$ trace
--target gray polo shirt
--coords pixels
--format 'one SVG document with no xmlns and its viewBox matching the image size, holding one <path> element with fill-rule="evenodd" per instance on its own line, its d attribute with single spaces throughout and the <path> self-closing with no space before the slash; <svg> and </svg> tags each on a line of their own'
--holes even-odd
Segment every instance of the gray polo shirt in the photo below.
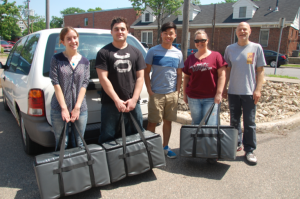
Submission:
<svg viewBox="0 0 300 199">
<path fill-rule="evenodd" d="M 261 45 L 256 43 L 251 42 L 245 46 L 241 46 L 236 43 L 228 46 L 225 51 L 224 57 L 227 63 L 228 63 L 228 67 L 231 67 L 230 79 L 229 85 L 228 94 L 243 95 L 252 95 L 256 87 L 256 73 L 255 68 L 267 65 L 266 64 L 263 52 Z"/>
</svg>

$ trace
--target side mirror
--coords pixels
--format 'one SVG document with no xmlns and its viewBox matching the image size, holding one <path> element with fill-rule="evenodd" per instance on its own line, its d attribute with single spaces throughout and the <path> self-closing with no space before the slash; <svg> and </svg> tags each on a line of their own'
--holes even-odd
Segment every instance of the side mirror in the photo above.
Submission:
<svg viewBox="0 0 300 199">
<path fill-rule="evenodd" d="M 6 70 L 7 66 L 6 68 L 6 65 L 3 65 L 1 61 L 0 64 L 0 69 L 2 69 Z"/>
</svg>

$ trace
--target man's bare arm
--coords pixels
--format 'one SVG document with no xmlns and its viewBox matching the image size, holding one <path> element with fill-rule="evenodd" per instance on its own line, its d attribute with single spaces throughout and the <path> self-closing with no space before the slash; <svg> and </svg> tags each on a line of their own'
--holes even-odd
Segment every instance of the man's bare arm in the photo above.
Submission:
<svg viewBox="0 0 300 199">
<path fill-rule="evenodd" d="M 145 74 L 144 72 L 145 76 L 144 75 L 145 79 L 145 83 L 149 96 L 153 95 L 154 94 L 151 88 L 150 74 L 152 65 L 148 64 L 146 64 L 147 68 L 144 70 Z"/>
<path fill-rule="evenodd" d="M 256 69 L 256 73 L 257 81 L 256 88 L 253 94 L 254 104 L 258 104 L 257 103 L 259 100 L 261 96 L 261 92 L 262 86 L 264 79 L 264 66 L 260 66 L 262 67 L 257 67 Z"/>
<path fill-rule="evenodd" d="M 227 86 L 228 88 L 228 84 L 230 77 L 231 67 L 227 67 L 226 70 L 226 80 L 224 85 L 223 94 L 222 93 L 223 98 L 227 99 L 228 91 Z"/>
</svg>

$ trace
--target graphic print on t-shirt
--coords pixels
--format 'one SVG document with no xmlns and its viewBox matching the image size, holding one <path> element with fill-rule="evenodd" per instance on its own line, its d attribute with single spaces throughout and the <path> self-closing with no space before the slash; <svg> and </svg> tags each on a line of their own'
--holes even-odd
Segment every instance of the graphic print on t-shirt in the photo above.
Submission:
<svg viewBox="0 0 300 199">
<path fill-rule="evenodd" d="M 114 64 L 114 68 L 120 73 L 130 72 L 129 71 L 131 70 L 132 66 L 132 64 L 130 60 L 125 60 L 128 58 L 130 58 L 130 54 L 128 53 L 125 54 L 127 55 L 119 55 L 116 53 L 115 52 L 114 57 L 117 59 Z"/>
<path fill-rule="evenodd" d="M 209 63 L 205 62 L 206 63 L 201 63 L 190 66 L 189 68 L 193 70 L 193 72 L 199 71 L 204 72 L 202 71 L 212 70 L 212 67 L 209 67 Z"/>
<path fill-rule="evenodd" d="M 247 64 L 253 64 L 253 61 L 255 53 L 247 53 Z"/>
</svg>

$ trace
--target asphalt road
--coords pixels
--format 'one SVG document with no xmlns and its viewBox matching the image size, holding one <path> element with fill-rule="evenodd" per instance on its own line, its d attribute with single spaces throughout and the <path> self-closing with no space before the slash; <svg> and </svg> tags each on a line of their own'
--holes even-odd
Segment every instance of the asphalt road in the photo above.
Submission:
<svg viewBox="0 0 300 199">
<path fill-rule="evenodd" d="M 300 79 L 300 69 L 298 68 L 289 68 L 281 67 L 276 69 L 276 75 L 285 75 L 283 76 L 287 75 L 291 77 L 298 77 L 296 78 Z M 272 74 L 273 76 L 275 69 L 276 68 L 272 68 L 268 66 L 266 67 L 265 68 L 265 75 Z"/>
<path fill-rule="evenodd" d="M 287 132 L 260 134 L 257 135 L 258 145 L 256 152 L 258 159 L 258 166 L 249 166 L 244 161 L 243 152 L 238 152 L 237 157 L 235 161 L 220 161 L 215 165 L 211 165 L 207 164 L 205 159 L 191 159 L 187 158 L 167 159 L 167 167 L 157 168 L 143 174 L 126 178 L 116 183 L 102 187 L 94 188 L 79 194 L 67 197 L 66 198 L 84 199 L 107 198 L 222 198 L 300 198 L 300 176 L 299 167 L 300 163 L 299 152 L 300 134 L 299 129 Z M 33 168 L 33 157 L 26 155 L 23 150 L 20 131 L 16 121 L 11 113 L 3 110 L 3 100 L 0 93 L 0 198 L 3 199 L 31 199 L 40 198 Z M 169 146 L 177 153 L 179 149 L 179 132 L 181 125 L 177 123 L 173 123 L 173 130 Z M 161 130 L 162 126 L 158 126 L 156 131 L 161 134 Z"/>
</svg>

